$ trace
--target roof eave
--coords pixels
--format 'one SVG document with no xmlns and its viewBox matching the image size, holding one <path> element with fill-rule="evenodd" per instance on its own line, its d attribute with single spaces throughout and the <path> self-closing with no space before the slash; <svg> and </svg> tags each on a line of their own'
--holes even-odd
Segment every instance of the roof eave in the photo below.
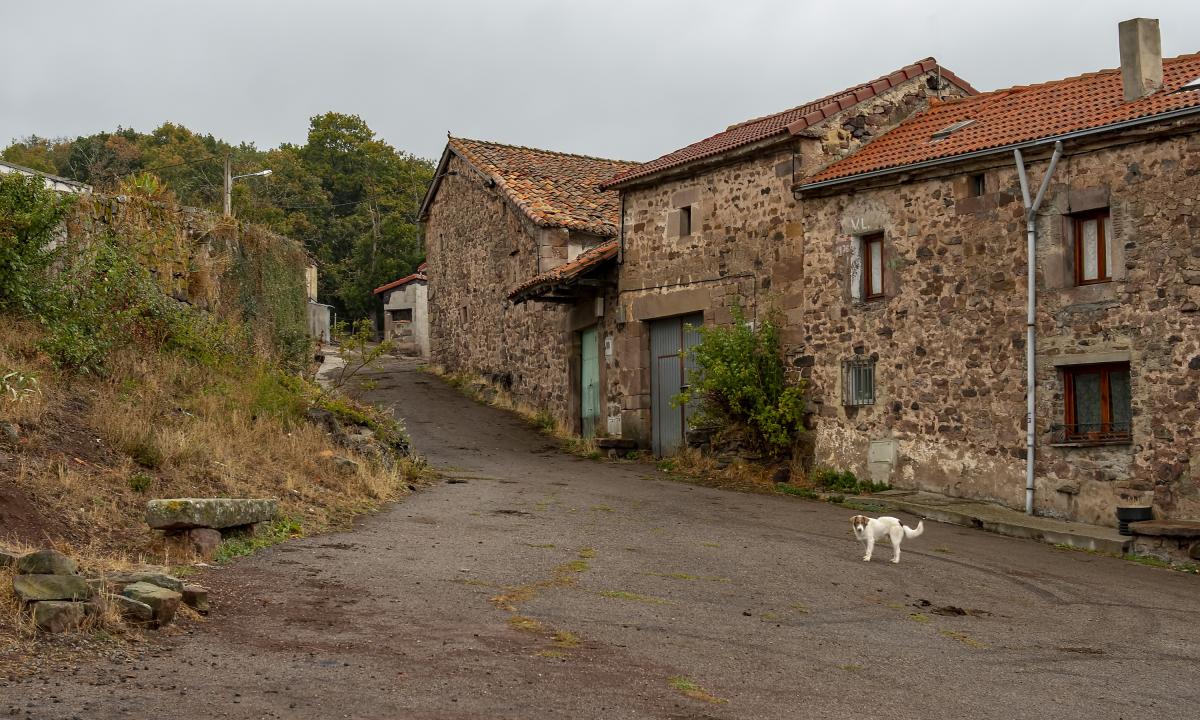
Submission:
<svg viewBox="0 0 1200 720">
<path fill-rule="evenodd" d="M 690 175 L 742 160 L 747 157 L 786 143 L 796 136 L 785 127 L 770 136 L 748 144 L 731 148 L 725 151 L 702 157 L 681 164 L 663 168 L 648 174 L 610 183 L 604 183 L 599 186 L 601 190 L 627 190 L 643 186 L 654 185 L 684 176 Z"/>
<path fill-rule="evenodd" d="M 798 183 L 792 187 L 794 192 L 804 192 L 851 184 L 875 178 L 918 171 L 930 168 L 962 162 L 992 155 L 1010 152 L 1016 149 L 1023 149 L 1112 132 L 1200 113 L 1200 105 L 1087 129 L 984 149 L 976 151 L 902 165 L 811 183 Z"/>
</svg>

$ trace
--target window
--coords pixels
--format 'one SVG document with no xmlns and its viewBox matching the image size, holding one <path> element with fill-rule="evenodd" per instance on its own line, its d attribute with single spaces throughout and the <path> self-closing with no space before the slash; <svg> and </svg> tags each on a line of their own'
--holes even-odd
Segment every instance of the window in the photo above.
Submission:
<svg viewBox="0 0 1200 720">
<path fill-rule="evenodd" d="M 862 288 L 861 297 L 865 300 L 878 299 L 884 297 L 883 232 L 861 237 L 862 275 Z"/>
<path fill-rule="evenodd" d="M 1075 259 L 1075 285 L 1085 285 L 1112 281 L 1111 219 L 1107 208 L 1074 216 Z"/>
<path fill-rule="evenodd" d="M 692 209 L 690 205 L 679 209 L 679 235 L 682 237 L 687 236 L 691 234 Z"/>
<path fill-rule="evenodd" d="M 1131 411 L 1130 368 L 1128 363 L 1111 363 L 1099 365 L 1086 365 L 1063 368 L 1064 396 L 1064 442 L 1092 441 L 1099 442 L 1114 442 L 1127 441 L 1131 435 Z"/>
<path fill-rule="evenodd" d="M 390 311 L 391 315 L 391 320 L 394 322 L 412 322 L 413 318 L 413 308 L 402 308 L 400 309 L 394 309 Z"/>
<path fill-rule="evenodd" d="M 873 358 L 860 357 L 852 360 L 844 361 L 842 365 L 842 382 L 843 406 L 866 406 L 875 404 L 875 362 Z"/>
<path fill-rule="evenodd" d="M 986 176 L 982 173 L 971 175 L 970 184 L 971 191 L 973 197 L 982 197 L 986 192 Z"/>
</svg>

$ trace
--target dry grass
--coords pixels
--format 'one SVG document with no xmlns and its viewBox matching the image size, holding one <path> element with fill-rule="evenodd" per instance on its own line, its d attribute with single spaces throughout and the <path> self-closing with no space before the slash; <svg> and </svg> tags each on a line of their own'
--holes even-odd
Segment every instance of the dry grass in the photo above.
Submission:
<svg viewBox="0 0 1200 720">
<path fill-rule="evenodd" d="M 673 456 L 659 461 L 659 467 L 672 476 L 678 477 L 691 483 L 703 486 L 749 492 L 770 494 L 777 492 L 773 478 L 774 470 L 766 466 L 742 460 L 736 460 L 723 467 L 713 456 L 706 455 L 696 448 L 685 448 Z"/>
<path fill-rule="evenodd" d="M 39 376 L 41 391 L 37 398 L 20 403 L 0 402 L 0 419 L 28 423 L 10 476 L 85 563 L 106 554 L 133 562 L 178 563 L 143 522 L 145 501 L 158 497 L 277 497 L 282 515 L 300 522 L 306 535 L 345 525 L 353 516 L 405 495 L 423 473 L 413 462 L 381 463 L 336 446 L 324 429 L 303 420 L 303 411 L 319 392 L 316 387 L 248 360 L 244 366 L 215 368 L 184 362 L 173 356 L 130 349 L 112 358 L 110 374 L 105 379 L 64 377 L 32 349 L 37 328 L 6 326 L 0 333 L 0 363 L 31 370 Z M 348 472 L 332 463 L 334 455 L 356 459 L 358 468 Z"/>
</svg>

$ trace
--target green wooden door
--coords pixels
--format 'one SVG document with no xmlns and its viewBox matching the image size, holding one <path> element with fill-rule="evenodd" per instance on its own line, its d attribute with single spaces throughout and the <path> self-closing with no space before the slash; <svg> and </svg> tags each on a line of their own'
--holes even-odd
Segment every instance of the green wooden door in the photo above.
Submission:
<svg viewBox="0 0 1200 720">
<path fill-rule="evenodd" d="M 594 437 L 600 420 L 600 395 L 598 329 L 594 326 L 580 332 L 581 352 L 581 421 L 582 435 L 586 438 Z"/>
</svg>

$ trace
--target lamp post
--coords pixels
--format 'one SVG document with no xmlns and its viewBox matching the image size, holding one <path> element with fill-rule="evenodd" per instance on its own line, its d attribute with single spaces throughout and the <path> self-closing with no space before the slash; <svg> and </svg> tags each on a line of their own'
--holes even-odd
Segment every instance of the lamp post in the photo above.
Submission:
<svg viewBox="0 0 1200 720">
<path fill-rule="evenodd" d="M 272 170 L 268 169 L 252 173 L 235 176 L 231 176 L 231 157 L 227 154 L 225 159 L 224 168 L 224 215 L 228 217 L 232 216 L 232 207 L 231 202 L 232 184 L 234 180 L 248 177 L 261 176 L 267 176 L 272 174 Z"/>
</svg>

